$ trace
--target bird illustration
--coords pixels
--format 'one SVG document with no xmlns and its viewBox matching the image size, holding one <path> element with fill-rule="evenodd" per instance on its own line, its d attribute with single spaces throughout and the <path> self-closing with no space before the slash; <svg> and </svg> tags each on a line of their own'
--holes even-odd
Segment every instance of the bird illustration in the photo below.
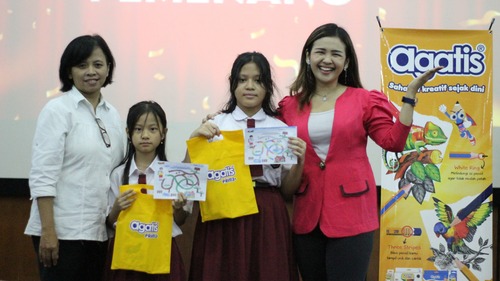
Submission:
<svg viewBox="0 0 500 281">
<path fill-rule="evenodd" d="M 460 210 L 455 217 L 450 206 L 449 206 L 437 198 L 433 197 L 436 214 L 440 222 L 439 222 L 434 225 L 434 231 L 437 237 L 442 236 L 446 242 L 448 250 L 455 254 L 477 254 L 477 252 L 468 247 L 465 242 L 466 241 L 471 243 L 478 227 L 489 217 L 493 210 L 492 202 L 481 203 L 477 204 L 477 200 L 474 201 L 475 205 L 472 209 L 470 205 L 465 208 Z"/>
</svg>

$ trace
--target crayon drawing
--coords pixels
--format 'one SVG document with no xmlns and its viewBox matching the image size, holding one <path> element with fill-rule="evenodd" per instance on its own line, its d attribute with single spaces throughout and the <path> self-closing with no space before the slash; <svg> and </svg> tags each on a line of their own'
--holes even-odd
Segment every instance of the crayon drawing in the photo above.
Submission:
<svg viewBox="0 0 500 281">
<path fill-rule="evenodd" d="M 206 196 L 206 186 L 208 170 L 208 166 L 200 164 L 179 163 L 175 163 L 163 161 L 158 161 L 155 175 L 154 196 L 155 199 L 176 199 L 179 193 L 183 192 L 188 200 L 200 201 L 204 201 Z"/>
</svg>

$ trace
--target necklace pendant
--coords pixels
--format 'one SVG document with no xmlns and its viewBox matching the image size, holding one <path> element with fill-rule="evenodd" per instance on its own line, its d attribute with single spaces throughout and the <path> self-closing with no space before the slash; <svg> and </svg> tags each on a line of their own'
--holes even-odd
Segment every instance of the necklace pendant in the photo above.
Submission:
<svg viewBox="0 0 500 281">
<path fill-rule="evenodd" d="M 322 101 L 325 102 L 326 102 L 327 98 L 326 96 L 327 95 L 323 96 Z"/>
</svg>

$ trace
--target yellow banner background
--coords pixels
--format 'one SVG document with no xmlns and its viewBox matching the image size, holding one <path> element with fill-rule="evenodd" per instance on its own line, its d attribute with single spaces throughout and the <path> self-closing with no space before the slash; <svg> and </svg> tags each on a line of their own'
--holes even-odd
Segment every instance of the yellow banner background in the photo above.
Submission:
<svg viewBox="0 0 500 281">
<path fill-rule="evenodd" d="M 492 35 L 489 31 L 451 30 L 425 30 L 384 28 L 380 35 L 382 75 L 382 90 L 394 105 L 395 117 L 399 111 L 406 87 L 419 73 L 438 65 L 445 66 L 417 94 L 418 102 L 415 108 L 413 127 L 405 151 L 397 154 L 383 151 L 382 176 L 379 280 L 445 280 L 466 280 L 474 277 L 480 280 L 491 280 L 493 271 L 492 240 L 492 197 L 490 191 L 492 187 L 492 109 L 493 90 L 492 85 Z M 469 210 L 473 204 L 480 207 L 454 227 L 449 224 L 461 209 Z M 469 239 L 454 238 L 452 233 L 469 233 Z M 453 212 L 449 219 L 446 215 L 446 210 Z M 469 248 L 472 252 L 465 254 L 464 250 Z"/>
</svg>

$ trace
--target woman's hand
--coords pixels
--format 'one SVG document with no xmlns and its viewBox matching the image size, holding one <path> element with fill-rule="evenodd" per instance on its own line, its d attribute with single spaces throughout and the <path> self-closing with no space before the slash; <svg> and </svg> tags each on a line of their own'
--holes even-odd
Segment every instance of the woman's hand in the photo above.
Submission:
<svg viewBox="0 0 500 281">
<path fill-rule="evenodd" d="M 293 154 L 297 156 L 297 164 L 292 165 L 291 169 L 286 175 L 283 179 L 280 190 L 285 199 L 286 200 L 290 200 L 299 187 L 301 182 L 304 167 L 305 157 L 307 145 L 305 141 L 297 137 L 289 137 L 288 143 L 288 147 L 292 150 Z"/>
<path fill-rule="evenodd" d="M 293 154 L 297 156 L 298 162 L 298 164 L 303 164 L 305 159 L 305 155 L 307 144 L 306 146 L 306 142 L 301 139 L 297 137 L 289 137 L 288 143 L 288 147 L 292 150 Z"/>
<path fill-rule="evenodd" d="M 416 98 L 417 91 L 438 71 L 444 67 L 439 66 L 429 70 L 418 76 L 418 77 L 411 81 L 407 88 L 407 93 L 406 91 L 405 97 L 412 99 Z M 407 126 L 411 126 L 413 121 L 414 104 L 413 106 L 405 102 L 402 106 L 400 111 L 399 118 L 401 123 Z"/>
<path fill-rule="evenodd" d="M 49 267 L 56 266 L 59 256 L 58 257 L 59 245 L 57 235 L 55 229 L 51 229 L 49 230 L 43 230 L 41 235 L 39 247 L 39 258 L 44 267 Z"/>
<path fill-rule="evenodd" d="M 429 70 L 418 76 L 418 77 L 411 81 L 409 85 L 408 84 L 407 94 L 406 96 L 410 98 L 415 98 L 415 96 L 418 90 L 436 73 L 443 68 L 443 66 L 439 66 Z"/>
<path fill-rule="evenodd" d="M 54 215 L 53 212 L 54 208 L 53 205 L 54 197 L 38 197 L 37 200 L 42 228 L 41 229 L 41 234 L 38 252 L 39 259 L 44 267 L 49 267 L 56 266 L 58 261 L 59 255 L 59 243 L 55 225 Z"/>
</svg>

